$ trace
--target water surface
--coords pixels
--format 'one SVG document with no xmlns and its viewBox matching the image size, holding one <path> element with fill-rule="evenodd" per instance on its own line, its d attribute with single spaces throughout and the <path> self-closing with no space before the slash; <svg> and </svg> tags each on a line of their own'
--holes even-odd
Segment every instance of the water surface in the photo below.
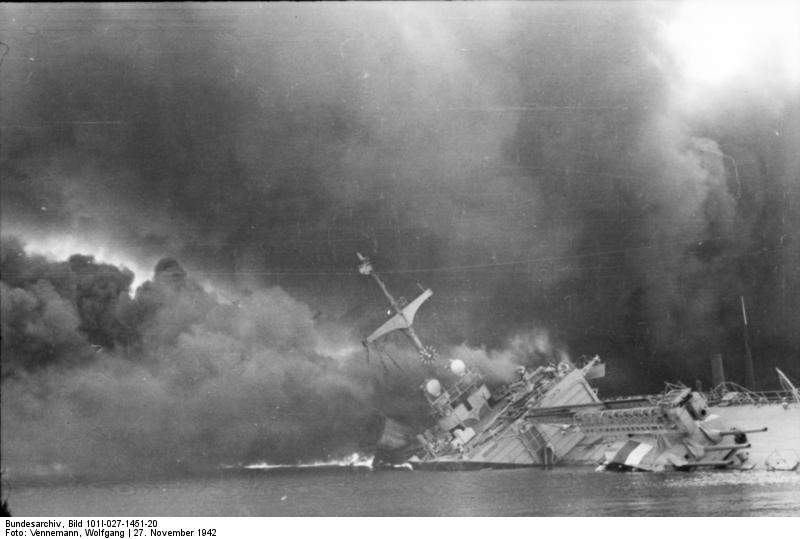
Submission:
<svg viewBox="0 0 800 539">
<path fill-rule="evenodd" d="M 6 483 L 3 488 L 14 516 L 354 516 L 800 516 L 800 472 L 601 473 L 585 469 L 550 469 L 493 470 L 462 472 L 375 471 L 341 468 L 329 469 L 227 470 L 202 478 L 143 480 L 127 482 L 70 482 Z"/>
</svg>

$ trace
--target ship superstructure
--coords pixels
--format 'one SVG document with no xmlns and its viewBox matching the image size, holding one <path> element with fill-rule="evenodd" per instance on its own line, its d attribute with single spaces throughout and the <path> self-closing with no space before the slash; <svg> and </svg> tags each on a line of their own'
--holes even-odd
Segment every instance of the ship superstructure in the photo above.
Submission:
<svg viewBox="0 0 800 539">
<path fill-rule="evenodd" d="M 577 367 L 568 360 L 531 369 L 520 366 L 513 382 L 491 389 L 482 376 L 459 359 L 443 360 L 433 348 L 425 345 L 413 329 L 414 318 L 421 305 L 434 294 L 429 288 L 408 304 L 396 301 L 367 258 L 359 254 L 360 272 L 373 278 L 379 285 L 395 313 L 363 342 L 368 347 L 388 333 L 400 330 L 408 336 L 431 374 L 420 387 L 430 409 L 431 426 L 416 437 L 403 454 L 414 468 L 441 469 L 459 469 L 567 465 L 591 465 L 607 470 L 692 470 L 705 468 L 746 469 L 768 466 L 766 454 L 781 448 L 778 456 L 772 455 L 773 468 L 791 468 L 798 460 L 791 453 L 800 446 L 800 396 L 792 385 L 795 402 L 775 407 L 789 414 L 779 418 L 780 441 L 762 436 L 779 420 L 759 414 L 745 413 L 743 418 L 729 412 L 735 408 L 714 394 L 706 395 L 682 386 L 668 386 L 664 394 L 601 400 L 588 381 L 604 375 L 605 365 L 598 356 Z M 435 369 L 446 361 L 452 383 L 444 383 L 435 376 Z M 792 419 L 798 420 L 792 432 Z"/>
<path fill-rule="evenodd" d="M 745 429 L 752 428 L 758 425 L 768 426 L 768 430 L 758 435 L 757 442 L 752 445 L 749 462 L 754 468 L 781 471 L 800 470 L 800 391 L 781 370 L 776 368 L 776 373 L 783 389 L 779 391 L 753 391 L 731 382 L 723 382 L 716 386 L 708 395 L 710 413 L 724 417 L 729 424 Z"/>
</svg>

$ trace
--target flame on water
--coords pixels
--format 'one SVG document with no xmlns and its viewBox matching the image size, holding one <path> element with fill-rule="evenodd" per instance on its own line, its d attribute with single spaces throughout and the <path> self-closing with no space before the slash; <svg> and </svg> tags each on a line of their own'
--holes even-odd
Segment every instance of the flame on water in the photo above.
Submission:
<svg viewBox="0 0 800 539">
<path fill-rule="evenodd" d="M 314 461 L 309 463 L 287 464 L 272 464 L 264 462 L 245 465 L 242 468 L 249 469 L 288 469 L 305 468 L 328 467 L 357 467 L 372 468 L 373 464 L 374 456 L 364 455 L 357 453 L 353 454 L 343 458 L 324 461 Z"/>
</svg>

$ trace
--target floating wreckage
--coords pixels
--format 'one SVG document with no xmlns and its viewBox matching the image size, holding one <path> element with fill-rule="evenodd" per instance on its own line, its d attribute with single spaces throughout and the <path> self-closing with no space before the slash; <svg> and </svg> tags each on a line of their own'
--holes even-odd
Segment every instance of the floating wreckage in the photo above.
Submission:
<svg viewBox="0 0 800 539">
<path fill-rule="evenodd" d="M 429 406 L 432 426 L 416 436 L 404 436 L 396 422 L 389 420 L 376 450 L 376 462 L 406 463 L 415 469 L 459 470 L 494 468 L 569 466 L 593 466 L 600 470 L 625 471 L 647 471 L 715 469 L 741 469 L 796 470 L 800 448 L 800 393 L 779 370 L 784 392 L 756 393 L 724 383 L 707 395 L 683 386 L 669 385 L 663 394 L 601 400 L 588 381 L 605 376 L 605 365 L 597 356 L 579 367 L 566 360 L 558 364 L 533 368 L 519 367 L 516 381 L 490 390 L 483 377 L 458 359 L 443 360 L 433 348 L 424 345 L 412 326 L 418 310 L 434 293 L 427 288 L 410 303 L 396 301 L 367 258 L 359 254 L 359 272 L 376 280 L 395 313 L 363 341 L 367 349 L 386 334 L 400 330 L 408 336 L 431 375 L 420 388 Z"/>
</svg>

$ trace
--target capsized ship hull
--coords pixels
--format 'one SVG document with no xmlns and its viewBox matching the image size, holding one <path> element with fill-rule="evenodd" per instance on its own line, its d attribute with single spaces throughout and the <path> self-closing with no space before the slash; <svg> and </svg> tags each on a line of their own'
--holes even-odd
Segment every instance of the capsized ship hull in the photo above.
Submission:
<svg viewBox="0 0 800 539">
<path fill-rule="evenodd" d="M 449 359 L 449 374 L 436 366 L 442 362 L 435 350 L 423 344 L 412 326 L 417 310 L 434 294 L 429 288 L 409 303 L 395 300 L 366 257 L 359 255 L 359 273 L 373 277 L 396 313 L 363 341 L 366 347 L 392 331 L 403 331 L 410 338 L 431 375 L 420 388 L 429 405 L 433 425 L 404 445 L 396 429 L 388 428 L 380 441 L 377 460 L 404 460 L 414 468 L 444 470 L 569 465 L 592 465 L 604 470 L 645 471 L 713 469 L 795 469 L 800 448 L 800 393 L 779 370 L 786 393 L 742 398 L 737 391 L 706 395 L 685 387 L 672 386 L 663 394 L 601 401 L 588 381 L 604 375 L 605 365 L 597 357 L 578 367 L 567 361 L 530 370 L 519 366 L 517 381 L 490 391 L 480 374 L 471 370 L 460 359 Z M 454 381 L 444 384 L 438 378 L 443 376 Z"/>
<path fill-rule="evenodd" d="M 448 437 L 439 429 L 438 439 L 430 430 L 418 437 L 420 442 L 409 461 L 415 469 L 438 470 L 467 470 L 497 468 L 563 466 L 588 466 L 617 471 L 647 471 L 715 469 L 762 470 L 797 470 L 800 451 L 800 403 L 781 398 L 754 404 L 707 404 L 704 396 L 687 388 L 674 388 L 666 394 L 600 401 L 583 378 L 584 369 L 575 369 L 551 388 L 557 390 L 546 399 L 530 394 L 521 399 L 508 396 L 486 409 L 478 421 L 472 423 L 465 443 L 458 435 Z"/>
<path fill-rule="evenodd" d="M 522 375 L 522 381 L 496 400 L 487 399 L 487 405 L 466 416 L 459 408 L 439 414 L 438 424 L 418 437 L 422 449 L 408 461 L 416 468 L 444 470 L 533 466 L 598 466 L 602 469 L 620 471 L 646 471 L 716 469 L 753 469 L 767 466 L 767 455 L 780 448 L 786 451 L 798 446 L 791 434 L 765 440 L 757 438 L 770 430 L 760 423 L 767 420 L 780 429 L 791 429 L 793 407 L 772 406 L 786 414 L 780 418 L 748 415 L 742 408 L 743 417 L 757 423 L 744 424 L 735 417 L 730 408 L 717 413 L 708 406 L 704 396 L 687 388 L 675 387 L 661 395 L 601 401 L 588 384 L 586 374 L 598 366 L 599 358 L 581 368 L 563 365 L 555 372 L 539 369 Z M 441 410 L 453 396 L 445 392 L 432 399 L 434 410 Z"/>
</svg>

